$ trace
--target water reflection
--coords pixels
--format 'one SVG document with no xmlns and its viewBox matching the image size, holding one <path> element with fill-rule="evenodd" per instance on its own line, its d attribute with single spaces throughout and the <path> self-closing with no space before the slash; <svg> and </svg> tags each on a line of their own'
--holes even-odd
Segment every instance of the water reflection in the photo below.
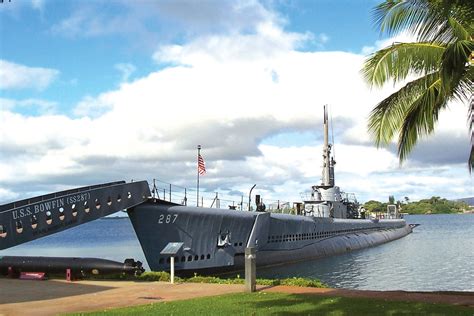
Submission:
<svg viewBox="0 0 474 316">
<path fill-rule="evenodd" d="M 413 233 L 403 238 L 377 247 L 365 249 L 337 256 L 301 263 L 266 269 L 262 269 L 258 272 L 260 277 L 290 277 L 297 276 L 317 278 L 333 287 L 364 289 L 428 291 L 445 290 L 474 291 L 474 272 L 472 265 L 474 258 L 474 215 L 434 215 L 430 216 L 406 216 L 408 223 L 420 223 Z"/>
<path fill-rule="evenodd" d="M 313 261 L 258 270 L 258 277 L 291 277 L 296 276 L 317 278 L 333 287 L 363 289 L 435 291 L 444 290 L 474 291 L 474 270 L 471 265 L 474 260 L 474 215 L 433 215 L 429 216 L 406 216 L 407 222 L 421 224 L 413 233 L 401 239 L 376 247 Z M 103 219 L 94 221 L 66 231 L 1 251 L 0 255 L 70 256 L 85 257 L 97 257 L 119 261 L 129 258 L 142 261 L 145 268 L 149 269 L 131 223 L 128 219 Z"/>
<path fill-rule="evenodd" d="M 94 221 L 72 228 L 68 230 L 1 251 L 0 255 L 48 256 L 96 257 L 123 262 L 127 258 L 132 258 L 142 262 L 145 269 L 150 270 L 132 225 L 128 218 L 122 219 L 101 219 Z"/>
</svg>

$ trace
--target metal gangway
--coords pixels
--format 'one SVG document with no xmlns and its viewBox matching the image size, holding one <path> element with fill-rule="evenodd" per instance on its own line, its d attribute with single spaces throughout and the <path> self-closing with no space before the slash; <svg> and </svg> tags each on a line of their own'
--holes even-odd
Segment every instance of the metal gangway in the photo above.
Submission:
<svg viewBox="0 0 474 316">
<path fill-rule="evenodd" d="M 120 181 L 78 188 L 39 196 L 10 203 L 0 206 L 0 250 L 8 248 L 71 228 L 123 210 L 131 208 L 146 201 L 151 195 L 147 181 L 129 182 Z"/>
</svg>

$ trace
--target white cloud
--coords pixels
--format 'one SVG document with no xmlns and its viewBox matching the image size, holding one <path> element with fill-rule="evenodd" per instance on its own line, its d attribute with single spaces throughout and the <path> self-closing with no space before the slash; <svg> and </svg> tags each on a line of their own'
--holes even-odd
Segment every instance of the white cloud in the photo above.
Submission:
<svg viewBox="0 0 474 316">
<path fill-rule="evenodd" d="M 31 88 L 39 90 L 42 90 L 49 86 L 54 79 L 59 75 L 59 71 L 54 69 L 37 67 L 29 67 L 4 60 L 0 60 L 0 89 L 20 89 Z"/>
<path fill-rule="evenodd" d="M 129 77 L 136 71 L 136 67 L 133 64 L 129 63 L 119 63 L 114 66 L 121 74 L 122 75 L 121 80 L 123 82 L 124 82 L 128 81 Z"/>
<path fill-rule="evenodd" d="M 166 46 L 159 48 L 153 57 L 158 62 L 171 62 L 175 65 L 163 68 L 131 82 L 124 82 L 117 89 L 86 97 L 75 108 L 75 117 L 44 115 L 40 117 L 30 117 L 14 113 L 11 106 L 0 111 L 2 123 L 0 145 L 4 154 L 0 160 L 0 182 L 4 190 L 25 190 L 25 182 L 34 192 L 52 188 L 51 183 L 69 186 L 122 179 L 145 179 L 158 178 L 189 187 L 194 186 L 196 145 L 201 143 L 208 170 L 201 187 L 210 191 L 221 188 L 246 192 L 254 182 L 267 199 L 298 200 L 300 192 L 319 182 L 320 174 L 322 106 L 330 103 L 336 137 L 337 183 L 344 189 L 361 194 L 362 198 L 384 198 L 389 195 L 420 196 L 442 190 L 443 178 L 452 176 L 449 169 L 459 170 L 459 166 L 449 161 L 433 162 L 433 166 L 420 167 L 414 159 L 401 169 L 395 155 L 389 150 L 376 150 L 371 144 L 365 128 L 368 115 L 373 106 L 394 89 L 369 90 L 359 73 L 364 59 L 362 55 L 343 52 L 299 52 L 296 48 L 308 37 L 304 34 L 287 33 L 271 22 L 257 25 L 256 33 L 207 36 L 200 37 L 179 46 Z M 303 146 L 261 145 L 263 139 L 286 132 L 314 134 L 314 142 Z M 440 133 L 461 141 L 465 126 L 458 125 L 458 114 L 451 112 L 452 117 L 440 120 Z M 470 194 L 465 175 L 458 172 L 455 180 L 445 182 L 464 190 L 447 192 L 461 196 Z M 430 150 L 445 150 L 434 144 L 427 144 Z M 418 185 L 424 188 L 412 195 Z"/>
<path fill-rule="evenodd" d="M 34 9 L 42 11 L 41 10 L 43 9 L 45 1 L 43 0 L 31 0 L 31 4 Z"/>
<path fill-rule="evenodd" d="M 360 54 L 367 55 L 371 54 L 378 50 L 389 47 L 390 46 L 394 43 L 402 43 L 402 42 L 406 43 L 415 42 L 416 38 L 412 35 L 405 32 L 402 32 L 394 37 L 382 39 L 375 42 L 374 45 L 366 46 L 363 47 Z"/>
<path fill-rule="evenodd" d="M 92 37 L 116 34 L 130 37 L 135 42 L 143 42 L 141 46 L 151 44 L 153 45 L 177 37 L 183 38 L 198 37 L 207 34 L 236 34 L 242 32 L 253 32 L 257 25 L 266 22 L 284 23 L 284 19 L 275 12 L 263 5 L 257 1 L 249 0 L 195 1 L 191 0 L 177 1 L 156 1 L 138 0 L 134 1 L 120 0 L 115 2 L 115 11 L 104 11 L 100 2 L 91 2 L 81 3 L 72 14 L 52 26 L 52 32 L 69 37 Z"/>
<path fill-rule="evenodd" d="M 8 110 L 10 111 L 16 108 L 22 108 L 37 109 L 40 114 L 49 114 L 55 111 L 57 106 L 57 102 L 50 101 L 38 99 L 32 99 L 16 100 L 12 99 L 0 98 L 0 110 L 4 111 Z"/>
<path fill-rule="evenodd" d="M 99 117 L 108 111 L 112 108 L 112 104 L 107 101 L 107 94 L 103 94 L 99 98 L 95 98 L 90 96 L 85 96 L 76 106 L 73 110 L 74 115 L 79 116 Z"/>
</svg>

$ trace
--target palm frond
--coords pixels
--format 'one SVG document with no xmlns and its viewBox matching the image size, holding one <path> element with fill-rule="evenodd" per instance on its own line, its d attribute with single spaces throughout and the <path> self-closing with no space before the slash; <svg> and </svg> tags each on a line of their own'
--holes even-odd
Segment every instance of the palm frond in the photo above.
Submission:
<svg viewBox="0 0 474 316">
<path fill-rule="evenodd" d="M 382 33 L 392 35 L 404 31 L 416 36 L 417 43 L 398 43 L 374 53 L 365 61 L 362 72 L 366 81 L 372 86 L 381 86 L 391 80 L 398 82 L 405 80 L 408 76 L 414 74 L 420 76 L 378 104 L 370 114 L 368 128 L 375 140 L 376 145 L 387 144 L 398 133 L 398 155 L 401 162 L 405 159 L 420 137 L 433 132 L 440 111 L 454 98 L 469 103 L 469 122 L 471 134 L 471 150 L 469 158 L 469 171 L 474 168 L 474 87 L 474 6 L 472 0 L 386 0 L 374 9 L 374 18 Z"/>
<path fill-rule="evenodd" d="M 460 40 L 453 43 L 449 44 L 443 54 L 440 66 L 440 74 L 443 84 L 443 89 L 446 90 L 448 95 L 452 94 L 453 89 L 458 86 L 461 80 L 471 67 L 469 64 L 469 59 L 474 49 L 474 41 L 468 40 Z"/>
<path fill-rule="evenodd" d="M 465 37 L 457 37 L 461 34 L 460 29 L 464 29 L 465 33 L 472 34 L 472 23 L 474 15 L 474 9 L 471 2 L 463 0 L 443 0 L 439 1 L 425 0 L 393 0 L 383 2 L 374 9 L 373 13 L 375 22 L 382 32 L 392 36 L 402 31 L 406 31 L 411 34 L 417 36 L 417 41 L 435 41 L 448 43 L 458 39 L 465 39 Z"/>
<path fill-rule="evenodd" d="M 385 145 L 389 144 L 394 135 L 399 132 L 405 119 L 407 111 L 412 105 L 413 100 L 417 99 L 422 95 L 426 88 L 432 86 L 439 78 L 438 73 L 433 73 L 410 82 L 396 92 L 383 100 L 374 108 L 370 114 L 368 128 L 370 134 L 372 135 L 377 146 Z"/>
<path fill-rule="evenodd" d="M 410 74 L 424 75 L 438 69 L 442 57 L 445 50 L 443 44 L 422 42 L 423 43 L 396 43 L 391 46 L 376 52 L 368 57 L 363 66 L 362 73 L 366 81 L 372 86 L 381 86 L 391 79 L 397 82 L 404 80 Z"/>
<path fill-rule="evenodd" d="M 468 169 L 470 173 L 471 173 L 474 168 L 474 94 L 471 94 L 469 107 L 468 116 L 468 120 L 469 128 L 471 136 L 470 140 L 471 142 L 471 149 L 469 158 L 468 163 Z"/>
<path fill-rule="evenodd" d="M 377 27 L 380 29 L 381 33 L 387 33 L 390 37 L 404 30 L 411 30 L 418 25 L 425 21 L 426 17 L 429 12 L 427 1 L 423 0 L 414 0 L 412 1 L 398 0 L 392 1 L 385 1 L 375 7 L 373 11 L 374 21 Z"/>
<path fill-rule="evenodd" d="M 446 107 L 447 101 L 443 94 L 441 80 L 438 79 L 425 89 L 421 95 L 416 99 L 412 103 L 406 114 L 400 131 L 398 143 L 398 154 L 400 161 L 404 161 L 417 142 L 418 138 L 421 136 L 427 135 L 433 132 L 436 121 L 437 122 L 440 110 Z"/>
<path fill-rule="evenodd" d="M 470 174 L 474 168 L 474 145 L 471 146 L 470 158 L 469 156 L 468 167 Z M 471 135 L 471 144 L 473 144 L 474 142 L 474 140 L 472 140 L 474 137 L 474 135 Z"/>
<path fill-rule="evenodd" d="M 453 89 L 450 93 L 449 100 L 454 99 L 463 103 L 469 104 L 470 100 L 474 92 L 474 69 L 469 69 L 464 75 L 459 82 L 457 86 L 453 87 Z"/>
<path fill-rule="evenodd" d="M 452 31 L 453 38 L 450 39 L 446 42 L 451 42 L 454 40 L 470 40 L 471 34 L 467 28 L 461 23 L 456 19 L 452 17 L 450 17 L 449 16 L 447 25 L 448 24 Z"/>
</svg>

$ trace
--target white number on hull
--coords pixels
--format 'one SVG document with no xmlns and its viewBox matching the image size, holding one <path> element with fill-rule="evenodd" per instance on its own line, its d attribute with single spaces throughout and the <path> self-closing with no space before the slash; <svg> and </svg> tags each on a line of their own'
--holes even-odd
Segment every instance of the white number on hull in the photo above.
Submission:
<svg viewBox="0 0 474 316">
<path fill-rule="evenodd" d="M 159 215 L 158 224 L 164 224 L 175 223 L 178 217 L 178 214 L 169 214 L 165 216 L 164 214 Z"/>
</svg>

